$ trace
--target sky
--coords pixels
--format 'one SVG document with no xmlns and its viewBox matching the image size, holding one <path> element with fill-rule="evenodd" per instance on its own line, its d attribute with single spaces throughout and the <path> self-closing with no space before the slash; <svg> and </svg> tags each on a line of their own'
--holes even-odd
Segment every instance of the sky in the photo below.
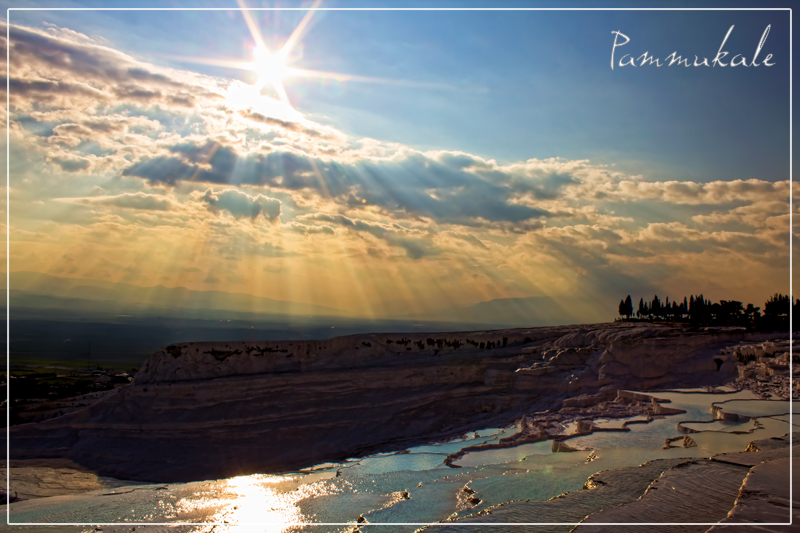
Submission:
<svg viewBox="0 0 800 533">
<path fill-rule="evenodd" d="M 762 304 L 774 292 L 789 293 L 790 61 L 788 11 L 325 11 L 360 4 L 322 1 L 321 10 L 236 11 L 9 11 L 10 44 L 3 38 L 3 59 L 9 51 L 10 197 L 10 270 L 41 272 L 58 276 L 236 292 L 333 307 L 366 317 L 386 317 L 496 299 L 545 296 L 581 304 L 576 315 L 587 321 L 611 317 L 623 296 L 680 298 L 690 294 Z M 670 53 L 711 63 L 730 29 L 723 49 L 749 65 L 768 27 L 756 66 L 668 66 Z M 102 7 L 100 2 L 27 2 L 24 7 Z M 646 53 L 662 61 L 662 66 L 620 63 Z M 277 4 L 250 0 L 246 7 L 273 7 Z M 300 2 L 280 7 L 310 7 Z"/>
</svg>

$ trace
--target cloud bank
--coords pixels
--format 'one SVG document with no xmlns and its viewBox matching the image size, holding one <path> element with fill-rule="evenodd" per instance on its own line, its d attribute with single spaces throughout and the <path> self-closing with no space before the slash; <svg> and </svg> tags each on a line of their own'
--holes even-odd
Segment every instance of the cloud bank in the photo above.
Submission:
<svg viewBox="0 0 800 533">
<path fill-rule="evenodd" d="M 460 151 L 418 150 L 373 139 L 356 138 L 328 124 L 316 123 L 267 95 L 252 95 L 245 83 L 146 64 L 108 44 L 65 28 L 49 25 L 42 29 L 11 26 L 10 135 L 12 146 L 12 239 L 16 269 L 56 273 L 69 266 L 70 276 L 215 288 L 343 308 L 373 316 L 400 314 L 506 297 L 543 296 L 586 299 L 579 319 L 605 319 L 620 295 L 639 290 L 679 296 L 689 292 L 755 301 L 783 288 L 773 280 L 789 278 L 789 184 L 786 176 L 764 176 L 747 180 L 700 182 L 683 180 L 655 181 L 586 160 L 551 158 L 502 163 Z M 6 58 L 7 41 L 0 37 L 0 57 Z M 77 265 L 73 257 L 93 258 Z"/>
</svg>

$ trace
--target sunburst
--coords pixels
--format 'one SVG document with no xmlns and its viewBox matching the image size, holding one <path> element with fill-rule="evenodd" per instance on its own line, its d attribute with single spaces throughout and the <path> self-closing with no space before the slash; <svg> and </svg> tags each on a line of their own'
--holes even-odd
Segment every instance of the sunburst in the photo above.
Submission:
<svg viewBox="0 0 800 533">
<path fill-rule="evenodd" d="M 341 82 L 350 81 L 385 84 L 390 84 L 441 89 L 453 89 L 449 86 L 433 83 L 423 83 L 312 70 L 293 67 L 289 65 L 289 58 L 305 32 L 313 15 L 318 9 L 323 0 L 315 0 L 297 26 L 281 48 L 274 52 L 267 47 L 252 13 L 243 0 L 237 0 L 243 17 L 247 25 L 255 45 L 252 50 L 252 61 L 237 61 L 224 59 L 177 56 L 170 56 L 175 60 L 238 69 L 253 72 L 257 75 L 256 83 L 247 90 L 234 90 L 229 96 L 230 103 L 237 107 L 250 106 L 267 87 L 271 88 L 282 102 L 293 110 L 284 86 L 284 81 L 289 78 L 296 77 L 332 79 Z"/>
</svg>

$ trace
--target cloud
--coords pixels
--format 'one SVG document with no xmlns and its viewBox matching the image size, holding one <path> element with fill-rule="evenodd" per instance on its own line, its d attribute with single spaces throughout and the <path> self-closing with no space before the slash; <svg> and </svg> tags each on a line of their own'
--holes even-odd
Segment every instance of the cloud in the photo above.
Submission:
<svg viewBox="0 0 800 533">
<path fill-rule="evenodd" d="M 123 170 L 121 174 L 124 176 L 138 176 L 146 179 L 152 184 L 156 184 L 161 183 L 173 186 L 181 181 L 192 180 L 198 170 L 197 166 L 187 164 L 178 159 L 168 157 L 160 156 L 133 165 Z"/>
<path fill-rule="evenodd" d="M 168 95 L 168 101 L 175 106 L 190 108 L 196 107 L 197 103 L 196 99 L 192 96 L 188 94 L 182 94 L 178 95 Z"/>
<path fill-rule="evenodd" d="M 330 226 L 324 225 L 312 225 L 302 224 L 295 222 L 291 222 L 291 223 L 283 225 L 283 231 L 287 231 L 302 234 L 307 236 L 313 234 L 321 234 L 334 235 L 335 233 L 334 229 Z"/>
<path fill-rule="evenodd" d="M 110 48 L 99 45 L 92 41 L 80 42 L 61 38 L 57 35 L 47 34 L 31 28 L 11 25 L 11 54 L 35 64 L 43 65 L 62 72 L 67 72 L 97 81 L 123 81 L 137 79 L 138 72 L 128 70 L 137 63 L 133 58 Z"/>
<path fill-rule="evenodd" d="M 329 214 L 316 214 L 311 217 L 304 217 L 304 221 L 310 218 L 317 220 L 325 221 L 351 229 L 352 231 L 366 233 L 384 241 L 391 246 L 399 247 L 405 250 L 408 257 L 412 259 L 418 259 L 428 256 L 438 255 L 442 251 L 430 242 L 429 236 L 426 232 L 410 230 L 397 224 L 390 225 L 375 223 L 370 223 L 362 220 L 354 219 L 341 215 Z"/>
<path fill-rule="evenodd" d="M 789 194 L 788 181 L 771 182 L 755 179 L 748 180 L 718 181 L 706 183 L 683 181 L 652 182 L 626 179 L 603 182 L 587 183 L 580 193 L 593 197 L 601 194 L 600 199 L 608 201 L 628 201 L 657 200 L 668 203 L 683 205 L 722 204 L 733 202 L 777 201 L 784 200 L 788 202 Z"/>
<path fill-rule="evenodd" d="M 67 28 L 63 28 L 51 23 L 46 22 L 42 25 L 46 28 L 47 33 L 55 37 L 68 41 L 98 44 L 104 41 L 103 37 L 95 36 L 88 36 L 84 34 Z"/>
<path fill-rule="evenodd" d="M 210 140 L 200 145 L 190 142 L 180 143 L 167 147 L 174 157 L 161 156 L 144 159 L 123 170 L 121 174 L 142 177 L 153 183 L 162 183 L 173 186 L 182 181 L 194 181 L 219 184 L 240 185 L 267 185 L 292 190 L 298 190 L 315 185 L 309 174 L 315 169 L 308 159 L 290 152 L 284 152 L 265 154 L 253 154 L 246 158 L 240 158 L 236 150 L 218 142 Z"/>
<path fill-rule="evenodd" d="M 320 132 L 313 129 L 308 128 L 297 122 L 287 121 L 272 117 L 256 112 L 251 109 L 239 111 L 240 115 L 247 119 L 260 123 L 280 128 L 288 131 L 300 133 L 313 137 L 317 137 L 321 136 Z"/>
<path fill-rule="evenodd" d="M 223 244 L 216 249 L 219 256 L 229 260 L 235 261 L 239 260 L 243 256 L 257 256 L 270 258 L 287 257 L 293 257 L 299 255 L 294 252 L 288 250 L 282 246 L 274 244 L 270 242 L 262 242 L 255 238 L 247 234 L 231 234 L 230 241 Z"/>
<path fill-rule="evenodd" d="M 758 201 L 747 205 L 736 207 L 727 211 L 719 210 L 707 215 L 694 215 L 691 220 L 703 225 L 711 225 L 728 226 L 735 224 L 757 228 L 765 227 L 776 228 L 789 228 L 789 206 L 787 202 L 765 200 L 767 201 Z"/>
<path fill-rule="evenodd" d="M 137 67 L 131 67 L 127 69 L 128 76 L 132 79 L 147 82 L 151 82 L 161 85 L 180 87 L 183 85 L 162 74 L 154 73 L 150 72 L 143 68 Z"/>
<path fill-rule="evenodd" d="M 284 257 L 294 255 L 296 255 L 285 250 L 282 246 L 278 246 L 268 242 L 265 242 L 253 251 L 254 255 L 260 255 L 266 257 Z"/>
<path fill-rule="evenodd" d="M 227 189 L 217 192 L 212 189 L 207 189 L 200 200 L 208 205 L 208 209 L 213 212 L 228 211 L 235 219 L 246 218 L 254 220 L 260 215 L 272 222 L 278 220 L 281 214 L 281 204 L 279 200 L 261 195 L 251 196 L 236 189 Z"/>
<path fill-rule="evenodd" d="M 579 183 L 576 178 L 567 174 L 561 174 L 553 173 L 542 176 L 537 180 L 520 180 L 515 182 L 515 189 L 520 192 L 529 192 L 537 199 L 554 199 L 560 196 L 564 187 Z"/>
<path fill-rule="evenodd" d="M 671 223 L 652 223 L 637 233 L 635 242 L 637 246 L 660 253 L 674 253 L 682 251 L 700 253 L 710 249 L 728 250 L 749 255 L 756 259 L 776 253 L 781 254 L 788 251 L 782 243 L 769 238 L 767 233 L 759 235 L 741 232 L 721 231 L 703 231 L 690 228 L 678 222 Z M 788 262 L 788 253 L 785 254 Z"/>
<path fill-rule="evenodd" d="M 78 159 L 54 157 L 50 161 L 61 167 L 63 171 L 72 172 L 84 171 L 90 168 L 91 162 L 87 159 L 78 158 Z"/>
<path fill-rule="evenodd" d="M 474 235 L 461 233 L 450 231 L 442 232 L 441 231 L 440 235 L 457 239 L 465 241 L 479 248 L 487 250 L 489 249 L 481 240 Z"/>
<path fill-rule="evenodd" d="M 416 260 L 424 257 L 437 255 L 442 252 L 438 248 L 427 241 L 422 239 L 395 238 L 393 239 L 386 239 L 389 244 L 403 248 L 409 258 Z"/>
<path fill-rule="evenodd" d="M 100 103 L 113 102 L 117 105 L 132 102 L 152 104 L 157 103 L 165 108 L 185 108 L 195 106 L 198 96 L 211 94 L 208 88 L 214 84 L 204 84 L 199 80 L 208 79 L 199 75 L 146 65 L 127 55 L 102 44 L 100 39 L 86 36 L 70 30 L 51 25 L 44 31 L 11 24 L 10 56 L 14 59 L 13 77 L 9 80 L 11 101 L 25 110 L 33 108 L 31 97 L 40 105 L 93 107 Z M 3 37 L 3 53 L 8 44 Z"/>
<path fill-rule="evenodd" d="M 39 78 L 25 79 L 11 78 L 8 82 L 8 99 L 17 112 L 21 114 L 39 109 L 70 108 L 84 108 L 88 105 L 94 106 L 104 104 L 110 99 L 111 95 L 82 81 L 64 80 L 57 81 L 43 80 Z M 6 94 L 6 77 L 2 76 L 0 80 L 0 92 L 5 98 Z"/>
<path fill-rule="evenodd" d="M 94 206 L 111 206 L 126 209 L 150 211 L 167 211 L 176 207 L 176 203 L 171 199 L 163 195 L 149 194 L 143 192 L 131 193 L 124 193 L 117 195 L 107 195 L 101 189 L 99 194 L 93 196 L 83 197 L 78 197 L 56 198 L 55 200 L 59 202 L 91 207 Z"/>
<path fill-rule="evenodd" d="M 140 86 L 132 85 L 123 85 L 125 86 L 115 87 L 114 92 L 115 96 L 125 99 L 140 101 L 149 101 L 161 97 L 162 95 L 161 91 L 147 89 Z"/>
<path fill-rule="evenodd" d="M 110 205 L 125 208 L 162 211 L 169 210 L 172 206 L 172 202 L 164 196 L 148 194 L 141 192 L 136 193 L 126 193 L 116 196 L 94 197 L 87 199 L 87 203 L 91 203 L 103 205 Z"/>
<path fill-rule="evenodd" d="M 153 183 L 162 183 L 174 186 L 183 180 L 232 185 L 254 185 L 289 191 L 313 191 L 321 197 L 345 204 L 379 207 L 396 218 L 425 217 L 441 222 L 474 226 L 478 221 L 518 223 L 555 215 L 548 210 L 512 201 L 517 192 L 513 180 L 491 180 L 466 171 L 454 169 L 420 154 L 413 155 L 395 162 L 362 161 L 355 164 L 345 164 L 298 155 L 292 152 L 251 153 L 243 158 L 232 147 L 210 140 L 206 144 L 182 143 L 168 147 L 175 157 L 160 156 L 140 161 L 123 170 L 122 174 L 142 177 Z M 553 197 L 559 188 L 573 182 L 571 178 L 550 176 L 539 185 L 529 185 L 522 192 L 532 191 L 540 197 Z"/>
<path fill-rule="evenodd" d="M 644 227 L 632 230 L 614 229 L 598 226 L 580 225 L 558 228 L 549 228 L 536 234 L 535 239 L 538 243 L 559 249 L 562 254 L 568 255 L 575 264 L 586 263 L 587 257 L 593 257 L 595 262 L 600 261 L 606 264 L 619 259 L 668 257 L 678 255 L 701 255 L 709 253 L 732 254 L 746 257 L 755 262 L 772 263 L 776 258 L 785 257 L 788 265 L 788 244 L 778 238 L 786 232 L 764 232 L 757 234 L 728 231 L 707 231 L 691 228 L 679 222 L 665 223 L 648 223 Z"/>
<path fill-rule="evenodd" d="M 211 271 L 209 271 L 203 281 L 203 283 L 208 284 L 217 284 L 221 282 L 221 279 L 217 276 Z"/>
</svg>

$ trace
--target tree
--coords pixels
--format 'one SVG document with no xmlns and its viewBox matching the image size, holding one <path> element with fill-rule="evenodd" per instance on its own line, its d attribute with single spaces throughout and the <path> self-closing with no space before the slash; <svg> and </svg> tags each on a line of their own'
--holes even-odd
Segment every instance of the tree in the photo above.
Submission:
<svg viewBox="0 0 800 533">
<path fill-rule="evenodd" d="M 776 293 L 765 303 L 763 319 L 760 323 L 759 328 L 770 331 L 787 331 L 789 328 L 789 315 L 792 305 L 789 296 Z"/>
<path fill-rule="evenodd" d="M 765 316 L 783 317 L 789 315 L 790 300 L 788 296 L 775 293 L 765 304 L 764 312 Z"/>
<path fill-rule="evenodd" d="M 641 319 L 663 319 L 671 321 L 683 321 L 695 326 L 735 326 L 768 330 L 784 330 L 788 328 L 790 309 L 800 322 L 800 299 L 793 299 L 786 295 L 774 294 L 766 304 L 763 318 L 759 307 L 733 300 L 720 300 L 717 304 L 705 299 L 703 293 L 673 301 L 668 297 L 662 302 L 657 294 L 650 302 L 646 302 L 641 297 L 639 301 L 638 308 L 635 312 L 630 294 L 620 302 L 618 308 L 620 316 L 629 318 L 635 316 Z"/>
<path fill-rule="evenodd" d="M 729 326 L 744 325 L 744 308 L 741 302 L 730 300 L 732 301 L 721 300 L 719 304 L 714 304 L 712 307 L 715 312 L 714 322 L 718 325 L 725 325 Z"/>
<path fill-rule="evenodd" d="M 690 299 L 690 323 L 697 325 L 706 325 L 710 322 L 712 310 L 710 300 L 708 303 L 702 294 L 695 296 L 692 302 Z"/>
<path fill-rule="evenodd" d="M 753 304 L 747 304 L 744 313 L 745 319 L 744 317 L 745 322 L 748 327 L 755 327 L 756 323 L 760 321 L 761 318 L 760 307 L 754 307 Z"/>
<path fill-rule="evenodd" d="M 655 295 L 652 301 L 650 310 L 652 315 L 657 318 L 661 316 L 661 303 L 657 295 Z"/>
</svg>

